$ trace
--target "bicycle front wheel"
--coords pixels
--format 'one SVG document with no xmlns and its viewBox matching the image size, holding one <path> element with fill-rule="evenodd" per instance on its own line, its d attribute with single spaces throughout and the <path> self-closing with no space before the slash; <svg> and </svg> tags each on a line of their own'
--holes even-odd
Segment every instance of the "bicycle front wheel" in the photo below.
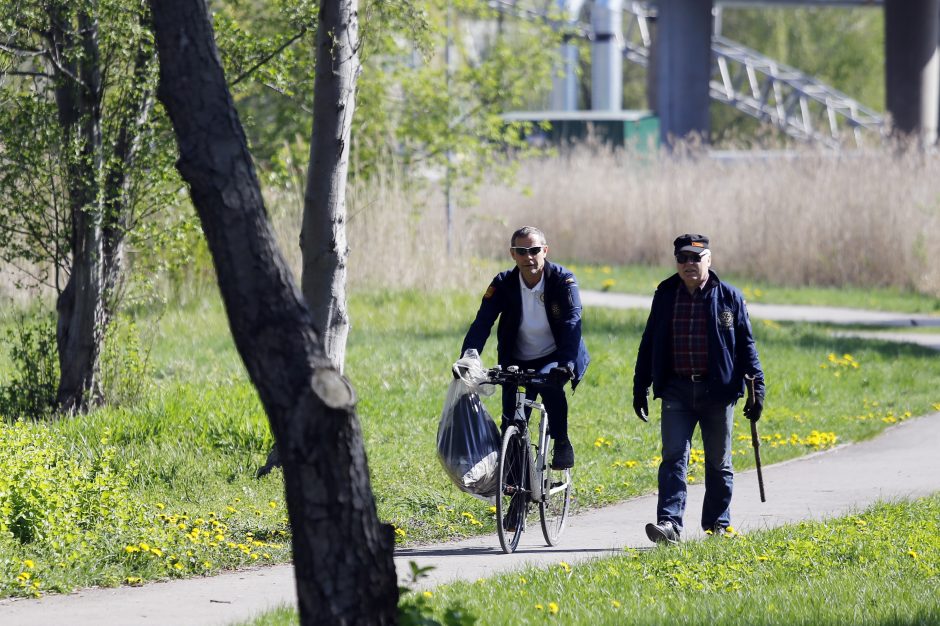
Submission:
<svg viewBox="0 0 940 626">
<path fill-rule="evenodd" d="M 546 467 L 543 473 L 543 499 L 539 504 L 539 510 L 543 535 L 548 545 L 556 546 L 565 527 L 569 511 L 572 485 L 570 469 L 556 470 Z"/>
<path fill-rule="evenodd" d="M 525 488 L 527 468 L 526 445 L 521 431 L 517 426 L 511 425 L 506 430 L 503 437 L 498 466 L 499 477 L 496 508 L 498 537 L 502 548 L 506 553 L 512 553 L 517 547 L 524 528 L 529 495 Z"/>
</svg>

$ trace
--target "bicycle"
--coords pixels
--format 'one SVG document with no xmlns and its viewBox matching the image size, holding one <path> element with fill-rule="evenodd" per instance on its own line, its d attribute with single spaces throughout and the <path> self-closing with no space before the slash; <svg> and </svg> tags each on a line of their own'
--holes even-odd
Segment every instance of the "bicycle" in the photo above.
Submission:
<svg viewBox="0 0 940 626">
<path fill-rule="evenodd" d="M 516 386 L 516 400 L 514 417 L 503 433 L 498 463 L 499 478 L 496 499 L 496 520 L 500 544 L 505 553 L 514 552 L 524 531 L 530 504 L 538 504 L 542 531 L 546 544 L 556 546 L 565 527 L 569 511 L 572 486 L 570 469 L 553 470 L 548 463 L 548 414 L 543 404 L 526 398 L 525 387 L 549 384 L 548 375 L 530 370 L 523 372 L 516 366 L 510 366 L 505 370 L 498 366 L 486 371 L 488 384 Z M 528 426 L 532 409 L 541 413 L 537 441 L 531 441 Z"/>
</svg>

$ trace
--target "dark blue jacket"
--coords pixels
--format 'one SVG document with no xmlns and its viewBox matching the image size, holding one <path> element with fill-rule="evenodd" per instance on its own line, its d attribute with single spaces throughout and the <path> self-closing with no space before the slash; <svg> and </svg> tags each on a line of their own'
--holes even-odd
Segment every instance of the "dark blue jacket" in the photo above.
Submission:
<svg viewBox="0 0 940 626">
<path fill-rule="evenodd" d="M 721 281 L 713 271 L 709 271 L 709 280 L 704 294 L 706 303 L 708 344 L 708 376 L 706 387 L 709 395 L 719 401 L 731 403 L 745 394 L 744 374 L 756 376 L 755 389 L 757 394 L 765 396 L 764 377 L 743 296 L 737 288 Z M 672 373 L 672 334 L 674 307 L 677 290 L 686 288 L 679 275 L 675 274 L 659 284 L 653 298 L 650 314 L 639 346 L 634 376 L 634 396 L 645 396 L 651 384 L 654 398 L 660 397 Z"/>
<path fill-rule="evenodd" d="M 590 360 L 581 332 L 581 316 L 582 308 L 578 286 L 574 275 L 562 266 L 546 262 L 544 268 L 546 314 L 556 346 L 559 364 L 569 366 L 574 374 L 573 389 L 582 378 Z M 514 268 L 499 274 L 494 278 L 483 297 L 479 310 L 464 339 L 461 354 L 470 347 L 481 353 L 490 333 L 493 323 L 499 318 L 497 330 L 497 362 L 504 367 L 513 362 L 513 355 L 522 315 L 522 302 L 519 269 Z"/>
</svg>

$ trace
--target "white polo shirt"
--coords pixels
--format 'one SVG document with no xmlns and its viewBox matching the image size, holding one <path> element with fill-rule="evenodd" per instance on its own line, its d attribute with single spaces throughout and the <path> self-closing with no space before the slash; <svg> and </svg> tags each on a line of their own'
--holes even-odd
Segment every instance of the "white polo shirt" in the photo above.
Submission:
<svg viewBox="0 0 940 626">
<path fill-rule="evenodd" d="M 521 290 L 522 310 L 522 316 L 515 347 L 514 358 L 522 360 L 532 360 L 548 355 L 557 349 L 548 321 L 545 305 L 545 285 L 544 274 L 534 288 L 528 288 L 520 273 L 519 278 Z"/>
</svg>

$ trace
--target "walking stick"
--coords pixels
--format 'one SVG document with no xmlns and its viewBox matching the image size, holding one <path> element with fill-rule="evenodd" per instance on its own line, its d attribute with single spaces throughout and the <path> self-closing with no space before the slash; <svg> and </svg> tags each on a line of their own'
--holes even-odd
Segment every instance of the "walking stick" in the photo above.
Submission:
<svg viewBox="0 0 940 626">
<path fill-rule="evenodd" d="M 756 468 L 760 495 L 761 502 L 766 502 L 762 472 L 760 452 L 760 441 L 758 433 L 756 420 L 750 420 L 752 446 L 755 453 Z M 754 404 L 755 388 L 755 376 L 745 374 L 747 393 L 746 406 L 750 407 Z"/>
</svg>

